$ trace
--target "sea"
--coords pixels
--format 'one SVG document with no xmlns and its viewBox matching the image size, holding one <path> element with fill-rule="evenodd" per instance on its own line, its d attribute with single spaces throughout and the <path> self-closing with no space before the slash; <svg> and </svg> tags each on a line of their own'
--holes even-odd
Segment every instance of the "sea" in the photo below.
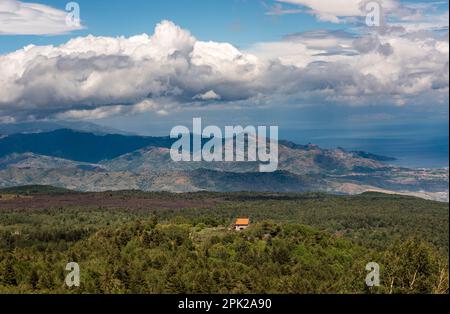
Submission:
<svg viewBox="0 0 450 314">
<path fill-rule="evenodd" d="M 335 148 L 340 147 L 350 151 L 364 151 L 384 156 L 396 158 L 396 160 L 390 163 L 398 166 L 418 168 L 444 168 L 449 166 L 449 140 L 448 123 L 443 123 L 425 127 L 409 126 L 392 126 L 384 128 L 370 129 L 327 129 L 291 130 L 287 132 L 282 132 L 281 138 L 284 137 L 294 142 L 301 144 L 311 143 L 316 144 L 324 148 Z"/>
</svg>

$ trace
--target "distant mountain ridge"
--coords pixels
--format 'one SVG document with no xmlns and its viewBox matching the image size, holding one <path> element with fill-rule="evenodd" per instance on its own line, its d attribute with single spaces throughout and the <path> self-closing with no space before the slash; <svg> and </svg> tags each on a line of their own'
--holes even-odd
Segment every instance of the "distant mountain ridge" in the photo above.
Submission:
<svg viewBox="0 0 450 314">
<path fill-rule="evenodd" d="M 15 134 L 0 139 L 0 187 L 8 187 L 33 184 L 40 185 L 48 185 L 82 191 L 98 191 L 134 189 L 148 191 L 190 192 L 195 191 L 262 191 L 285 192 L 322 192 L 344 194 L 355 194 L 371 191 L 405 194 L 443 201 L 448 201 L 448 169 L 409 169 L 392 166 L 385 162 L 390 158 L 363 152 L 349 152 L 342 149 L 323 149 L 314 144 L 300 145 L 286 141 L 279 141 L 279 171 L 272 173 L 258 173 L 259 164 L 255 162 L 173 162 L 170 156 L 170 148 L 174 140 L 167 137 L 153 137 L 114 135 L 100 135 L 84 132 L 63 129 L 49 132 L 26 134 Z"/>
<path fill-rule="evenodd" d="M 74 161 L 60 158 L 41 155 L 39 155 L 32 153 L 24 153 L 22 154 L 14 153 L 1 158 L 0 159 L 0 169 L 5 169 L 9 167 L 12 167 L 20 169 L 30 168 L 45 169 L 57 169 L 68 168 L 91 169 L 100 168 L 100 166 L 98 165 L 87 163 Z"/>
<path fill-rule="evenodd" d="M 102 160 L 114 158 L 133 151 L 147 146 L 164 147 L 170 148 L 173 141 L 168 137 L 155 137 L 129 136 L 116 134 L 98 135 L 91 133 L 76 131 L 68 129 L 62 129 L 49 132 L 21 134 L 14 134 L 0 139 L 0 158 L 15 153 L 31 153 L 48 156 L 62 158 L 81 162 L 96 163 Z"/>
<path fill-rule="evenodd" d="M 105 160 L 112 159 L 147 147 L 164 148 L 170 149 L 175 140 L 168 137 L 156 137 L 116 134 L 99 134 L 69 129 L 60 129 L 47 132 L 25 133 L 13 134 L 0 138 L 0 158 L 15 153 L 31 153 L 42 155 L 67 159 L 81 162 L 96 163 Z M 318 146 L 310 144 L 306 145 L 301 145 L 280 139 L 279 144 L 284 147 L 295 150 L 310 151 L 320 149 Z M 396 159 L 363 152 L 348 152 L 358 157 L 380 161 L 388 161 Z"/>
<path fill-rule="evenodd" d="M 123 131 L 108 127 L 102 126 L 94 123 L 83 121 L 32 121 L 28 122 L 22 122 L 6 124 L 0 124 L 0 137 L 15 134 L 22 134 L 37 133 L 50 132 L 62 129 L 68 129 L 80 132 L 85 132 L 92 133 L 98 135 L 115 134 L 128 135 L 132 135 L 131 133 Z"/>
</svg>

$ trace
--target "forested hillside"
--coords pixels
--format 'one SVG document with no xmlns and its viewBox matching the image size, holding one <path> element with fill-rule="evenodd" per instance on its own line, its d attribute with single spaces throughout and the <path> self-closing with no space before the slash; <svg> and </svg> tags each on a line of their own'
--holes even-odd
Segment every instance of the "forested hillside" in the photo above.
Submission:
<svg viewBox="0 0 450 314">
<path fill-rule="evenodd" d="M 96 193 L 73 193 L 58 189 L 31 187 L 0 192 L 0 292 L 49 293 L 358 293 L 448 293 L 448 204 L 427 201 L 415 198 L 371 193 L 359 196 L 330 196 L 323 194 L 224 193 L 193 193 L 185 194 L 126 192 Z M 81 272 L 81 285 L 78 289 L 65 287 L 64 280 L 66 275 L 65 266 L 69 262 L 78 262 Z M 368 288 L 365 284 L 367 273 L 365 267 L 368 262 L 377 262 L 381 267 L 381 287 Z M 251 217 L 252 225 L 242 233 L 229 228 L 236 217 Z"/>
</svg>

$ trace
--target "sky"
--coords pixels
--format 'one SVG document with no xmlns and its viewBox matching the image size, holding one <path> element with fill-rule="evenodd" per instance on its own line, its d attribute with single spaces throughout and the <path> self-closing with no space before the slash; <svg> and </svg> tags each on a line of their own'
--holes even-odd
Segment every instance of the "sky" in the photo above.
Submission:
<svg viewBox="0 0 450 314">
<path fill-rule="evenodd" d="M 279 125 L 282 136 L 301 143 L 316 142 L 325 146 L 370 149 L 378 153 L 404 155 L 411 151 L 409 159 L 419 165 L 428 159 L 433 165 L 448 166 L 448 106 L 449 68 L 448 1 L 386 0 L 375 1 L 341 0 L 159 0 L 102 1 L 78 0 L 80 23 L 67 22 L 66 1 L 55 0 L 39 1 L 0 0 L 0 123 L 47 120 L 81 120 L 146 135 L 166 135 L 175 124 L 189 125 L 193 117 L 202 117 L 206 124 L 227 125 Z M 374 4 L 380 9 L 380 26 L 367 25 L 366 19 Z M 409 147 L 401 150 L 403 143 L 410 143 Z"/>
</svg>

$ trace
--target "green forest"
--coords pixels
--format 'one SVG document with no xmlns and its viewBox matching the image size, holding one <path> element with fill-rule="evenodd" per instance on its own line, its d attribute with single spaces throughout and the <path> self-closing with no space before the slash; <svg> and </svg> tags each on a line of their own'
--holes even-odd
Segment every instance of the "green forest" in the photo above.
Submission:
<svg viewBox="0 0 450 314">
<path fill-rule="evenodd" d="M 448 263 L 449 217 L 448 204 L 423 200 L 418 198 L 370 193 L 357 196 L 335 196 L 317 193 L 299 194 L 249 193 L 189 193 L 185 194 L 149 193 L 134 191 L 98 193 L 95 203 L 85 205 L 67 204 L 66 198 L 85 199 L 89 195 L 45 187 L 0 190 L 0 293 L 76 294 L 87 293 L 125 294 L 188 293 L 245 293 L 328 294 L 405 293 L 434 294 L 448 293 L 449 283 Z M 80 265 L 80 287 L 69 287 L 64 283 L 68 272 L 65 268 L 70 261 Z M 365 281 L 368 274 L 366 266 L 370 261 L 380 264 L 380 286 L 368 287 Z M 249 217 L 252 225 L 244 231 L 236 232 L 232 227 L 236 217 Z M 47 200 L 44 205 L 27 208 L 22 204 L 32 204 L 34 200 Z M 142 205 L 149 200 L 156 204 L 149 207 Z M 121 203 L 130 205 L 122 207 L 110 205 Z"/>
</svg>

